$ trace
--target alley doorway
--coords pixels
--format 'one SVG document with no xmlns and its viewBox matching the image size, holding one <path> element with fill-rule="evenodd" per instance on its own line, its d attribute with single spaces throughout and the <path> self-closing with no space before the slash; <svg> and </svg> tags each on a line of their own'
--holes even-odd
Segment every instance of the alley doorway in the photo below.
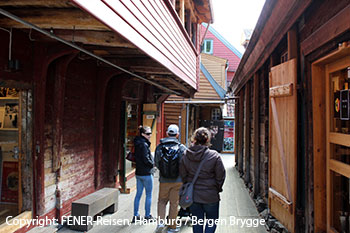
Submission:
<svg viewBox="0 0 350 233">
<path fill-rule="evenodd" d="M 31 148 L 27 145 L 30 145 L 31 139 L 31 91 L 18 89 L 20 88 L 5 86 L 0 86 L 0 225 L 5 222 L 7 216 L 16 216 L 26 210 L 32 210 L 32 176 L 33 172 L 32 167 Z"/>
</svg>

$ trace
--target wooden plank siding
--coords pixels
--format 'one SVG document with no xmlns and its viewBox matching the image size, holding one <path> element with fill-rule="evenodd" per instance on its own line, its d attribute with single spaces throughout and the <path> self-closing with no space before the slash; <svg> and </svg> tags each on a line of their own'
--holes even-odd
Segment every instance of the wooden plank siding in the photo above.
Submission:
<svg viewBox="0 0 350 233">
<path fill-rule="evenodd" d="M 163 1 L 151 1 L 147 3 L 142 1 L 116 1 L 106 0 L 102 1 L 96 0 L 87 1 L 81 0 L 71 0 L 94 16 L 99 20 L 131 42 L 137 47 L 161 64 L 196 90 L 196 70 L 197 54 L 196 50 L 190 41 L 187 34 L 179 28 L 179 26 L 171 11 L 175 11 L 172 7 L 168 7 Z"/>
<path fill-rule="evenodd" d="M 222 40 L 223 38 L 218 38 L 217 35 L 218 35 L 216 31 L 215 32 L 211 26 L 210 26 L 205 38 L 206 39 L 212 39 L 213 41 L 213 51 L 212 55 L 218 57 L 227 59 L 229 62 L 228 72 L 234 72 L 236 71 L 240 61 L 240 54 L 237 54 L 225 45 Z M 202 25 L 201 26 L 201 36 L 204 36 L 204 34 L 206 27 Z"/>
<path fill-rule="evenodd" d="M 201 56 L 201 62 L 210 73 L 214 79 L 222 88 L 226 89 L 225 67 L 226 65 L 227 59 L 222 58 L 206 54 L 202 53 Z"/>
</svg>

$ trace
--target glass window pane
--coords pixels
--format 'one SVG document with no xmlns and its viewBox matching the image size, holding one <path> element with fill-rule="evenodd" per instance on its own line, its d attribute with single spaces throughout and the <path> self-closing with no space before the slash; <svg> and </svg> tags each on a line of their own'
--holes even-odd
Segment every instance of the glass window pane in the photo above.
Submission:
<svg viewBox="0 0 350 233">
<path fill-rule="evenodd" d="M 331 93 L 330 100 L 330 115 L 331 123 L 330 128 L 331 132 L 335 132 L 347 134 L 350 134 L 350 120 L 349 101 L 350 95 L 349 91 L 350 71 L 350 67 L 348 73 L 348 69 L 343 69 L 339 71 L 334 72 L 330 74 L 330 89 Z"/>
</svg>

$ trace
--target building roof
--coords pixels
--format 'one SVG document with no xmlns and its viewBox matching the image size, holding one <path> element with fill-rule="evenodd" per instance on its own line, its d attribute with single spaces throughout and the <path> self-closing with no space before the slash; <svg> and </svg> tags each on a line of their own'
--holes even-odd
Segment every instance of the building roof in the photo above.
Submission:
<svg viewBox="0 0 350 233">
<path fill-rule="evenodd" d="M 212 27 L 209 25 L 209 29 L 208 30 L 215 36 L 228 48 L 241 59 L 242 57 L 242 53 L 240 52 L 232 45 L 219 33 Z M 208 26 L 208 24 L 206 23 L 202 23 L 203 26 L 206 27 Z"/>
</svg>

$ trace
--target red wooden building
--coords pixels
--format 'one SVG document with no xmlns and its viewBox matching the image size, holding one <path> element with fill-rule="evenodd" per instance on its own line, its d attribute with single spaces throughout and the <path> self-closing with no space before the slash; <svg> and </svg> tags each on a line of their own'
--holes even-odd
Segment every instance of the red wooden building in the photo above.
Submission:
<svg viewBox="0 0 350 233">
<path fill-rule="evenodd" d="M 201 29 L 201 33 L 205 38 L 202 52 L 213 55 L 217 57 L 224 58 L 228 60 L 227 76 L 227 88 L 232 80 L 239 64 L 242 57 L 241 51 L 239 51 L 232 45 L 219 33 L 212 27 L 210 26 L 207 32 L 206 31 L 207 24 L 202 22 Z"/>
<path fill-rule="evenodd" d="M 9 215 L 15 216 L 20 213 L 19 218 L 52 217 L 59 217 L 70 213 L 71 202 L 104 187 L 120 187 L 125 192 L 127 177 L 125 155 L 128 145 L 127 136 L 134 136 L 137 125 L 143 123 L 143 115 L 154 115 L 153 125 L 157 125 L 157 107 L 170 94 L 191 97 L 197 89 L 199 77 L 199 46 L 201 30 L 200 23 L 212 21 L 212 7 L 209 0 L 186 1 L 182 0 L 143 1 L 57 0 L 13 0 L 0 2 L 0 104 L 1 190 L 1 210 L 6 210 L 1 222 Z M 142 109 L 145 103 L 157 106 L 151 111 Z M 8 226 L 1 225 L 6 230 Z"/>
</svg>

